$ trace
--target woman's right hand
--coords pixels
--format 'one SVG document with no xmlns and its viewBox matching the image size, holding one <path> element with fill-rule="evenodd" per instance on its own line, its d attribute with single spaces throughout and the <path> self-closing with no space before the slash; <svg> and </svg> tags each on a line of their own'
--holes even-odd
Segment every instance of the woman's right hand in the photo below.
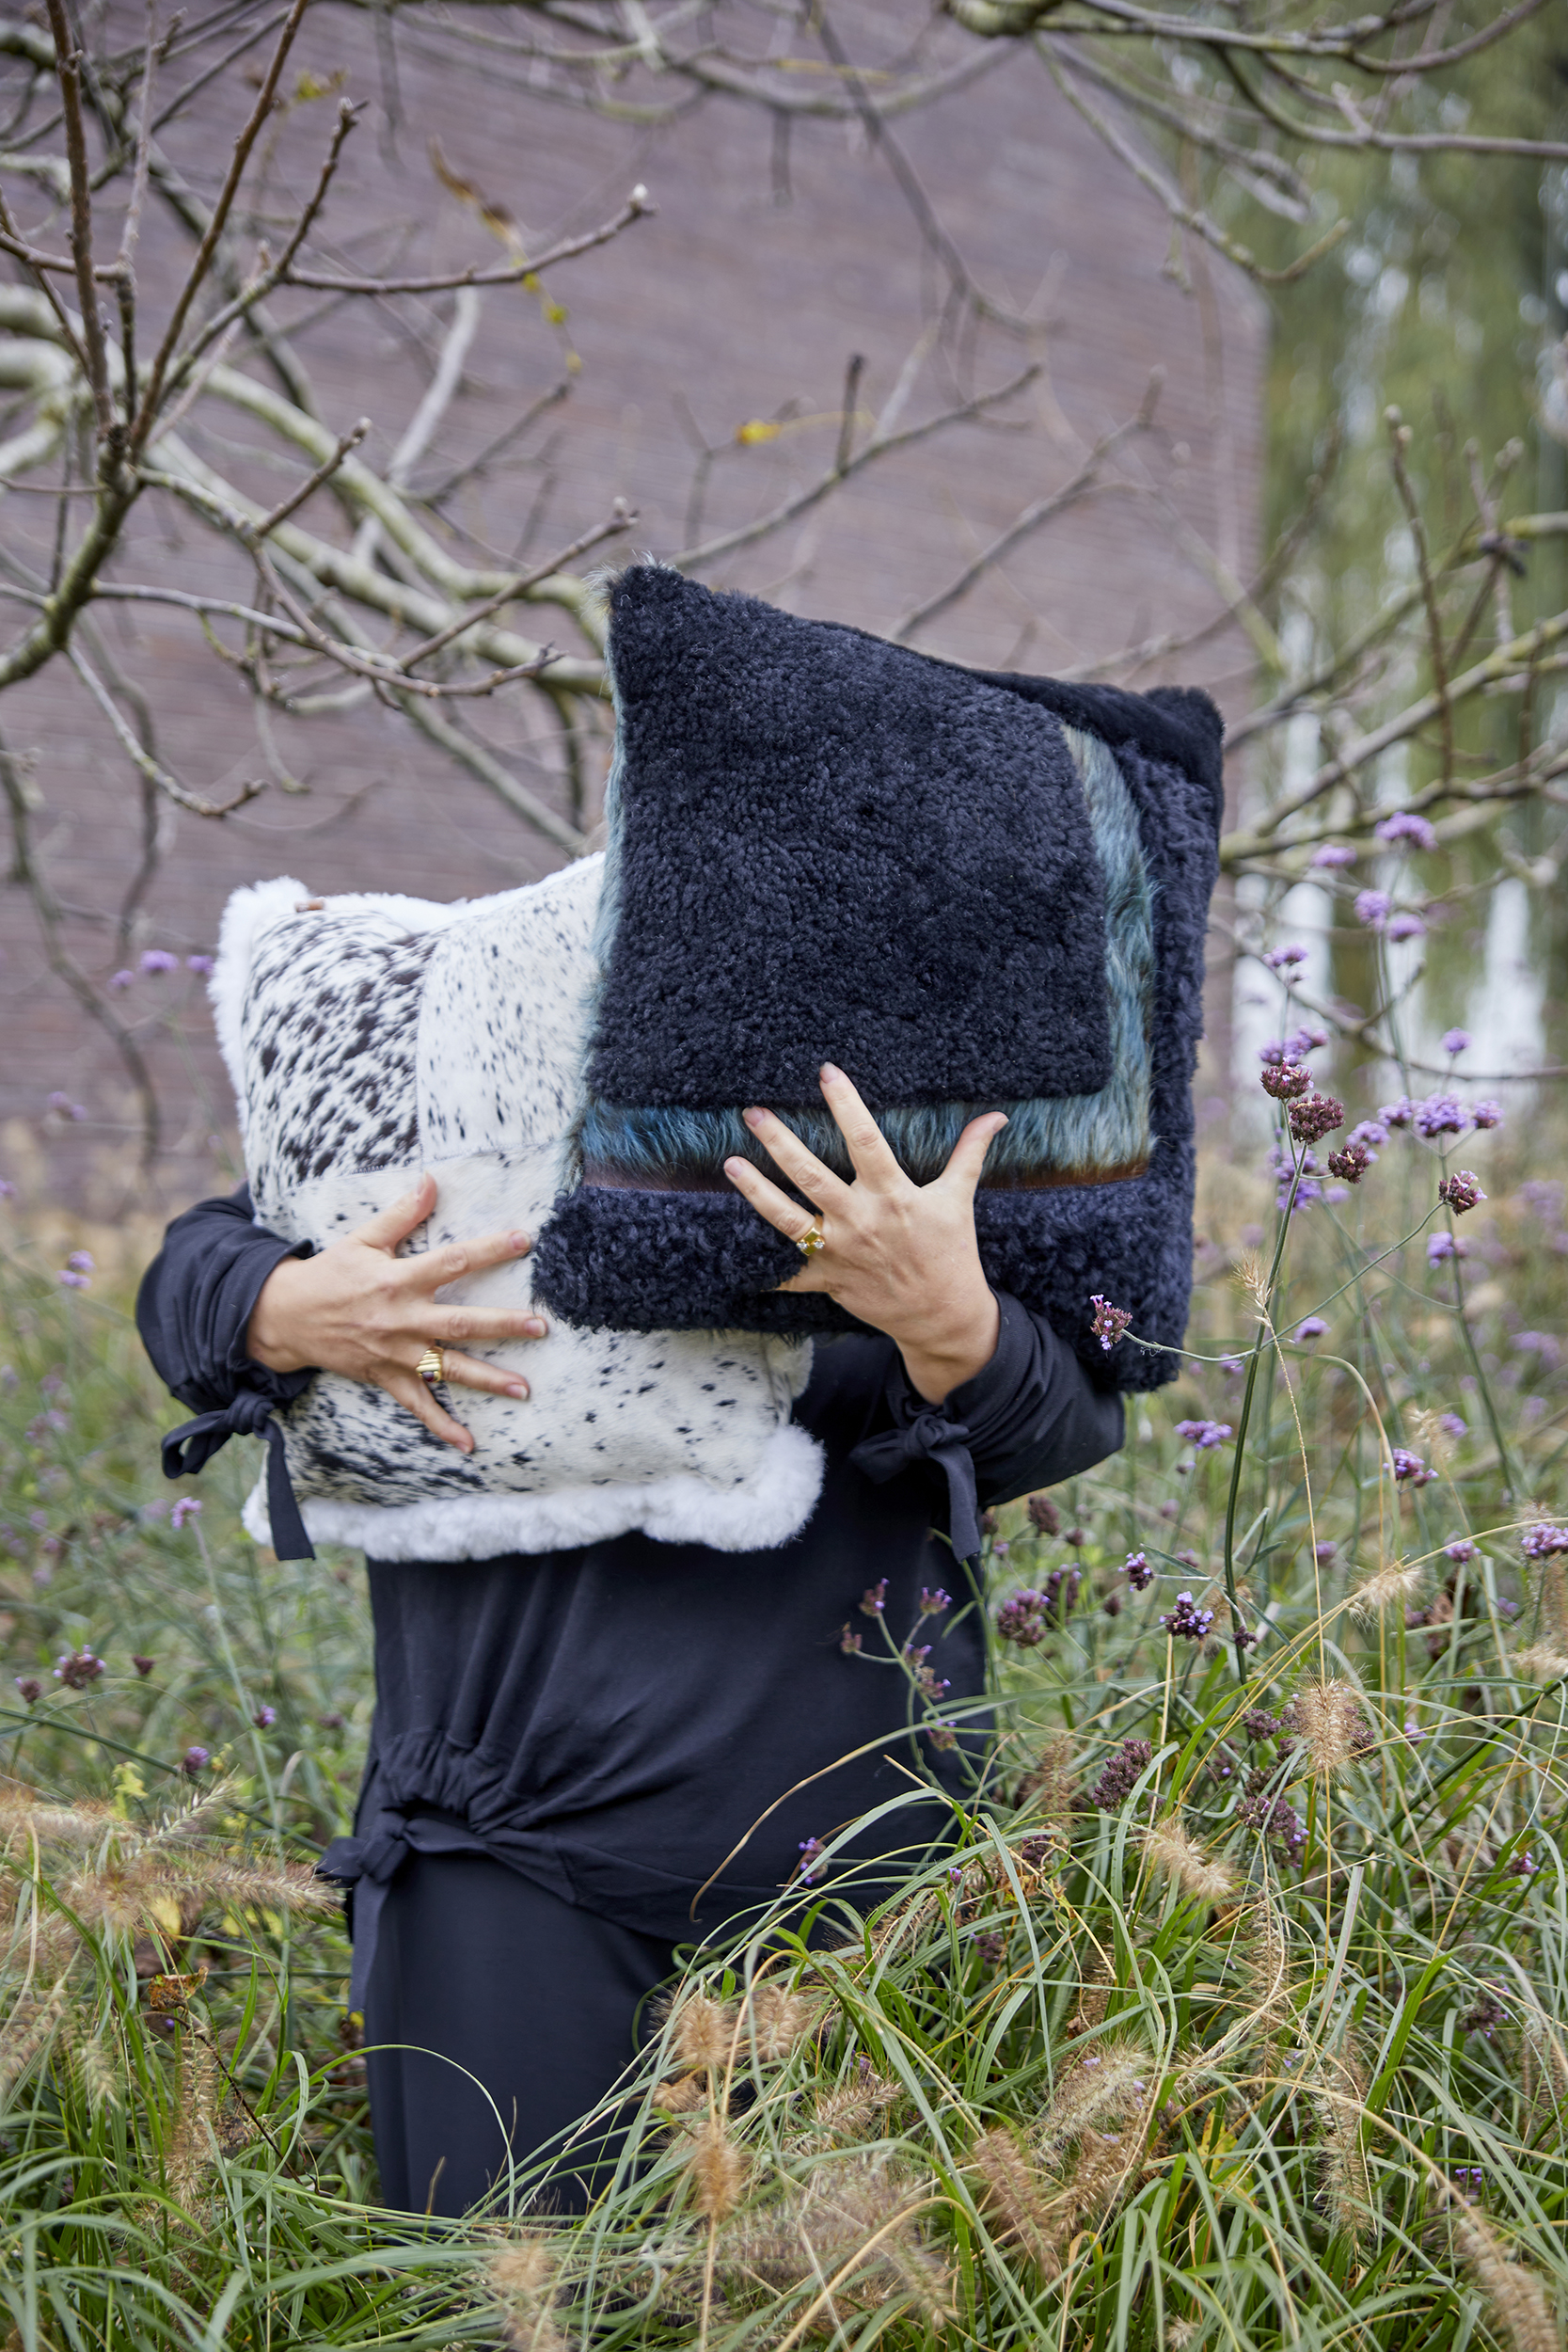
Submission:
<svg viewBox="0 0 1568 2352">
<path fill-rule="evenodd" d="M 448 1283 L 524 1255 L 532 1245 L 529 1234 L 512 1232 L 399 1258 L 396 1247 L 430 1216 L 436 1200 L 436 1181 L 426 1174 L 413 1192 L 309 1259 L 283 1259 L 261 1288 L 247 1329 L 246 1353 L 273 1371 L 325 1370 L 380 1387 L 416 1415 L 435 1435 L 462 1451 L 472 1451 L 472 1435 L 440 1406 L 432 1389 L 413 1367 L 433 1345 L 443 1353 L 446 1380 L 492 1393 L 526 1399 L 530 1386 L 519 1375 L 459 1352 L 465 1343 L 545 1337 L 548 1326 L 535 1311 L 490 1311 L 437 1303 L 434 1293 Z"/>
</svg>

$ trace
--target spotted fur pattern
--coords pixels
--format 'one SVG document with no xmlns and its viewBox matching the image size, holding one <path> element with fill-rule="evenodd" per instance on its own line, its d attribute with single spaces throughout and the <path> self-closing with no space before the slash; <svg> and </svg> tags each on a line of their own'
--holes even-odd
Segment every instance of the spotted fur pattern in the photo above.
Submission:
<svg viewBox="0 0 1568 2352">
<path fill-rule="evenodd" d="M 292 880 L 236 894 L 227 913 L 214 993 L 226 1056 L 242 1089 L 248 1169 L 259 1223 L 323 1245 L 397 1200 L 422 1168 L 437 1177 L 436 1210 L 408 1247 L 420 1250 L 509 1226 L 536 1231 L 562 1184 L 580 1096 L 599 861 L 594 859 L 524 890 L 455 910 L 391 898 L 338 898 L 314 908 Z M 361 1544 L 377 1558 L 458 1559 L 561 1549 L 640 1529 L 657 1538 L 745 1550 L 787 1540 L 808 1518 L 821 1479 L 821 1452 L 788 1418 L 809 1371 L 810 1343 L 737 1335 L 586 1332 L 556 1320 L 548 1338 L 483 1351 L 524 1371 L 533 1393 L 525 1401 L 454 1390 L 450 1400 L 477 1440 L 471 1456 L 444 1446 L 379 1389 L 322 1374 L 283 1416 L 291 1473 L 313 1538 Z M 446 1287 L 442 1299 L 512 1308 L 531 1299 L 532 1260 L 523 1258 Z M 247 1526 L 262 1541 L 268 1534 L 263 1484 L 247 1505 Z"/>
</svg>

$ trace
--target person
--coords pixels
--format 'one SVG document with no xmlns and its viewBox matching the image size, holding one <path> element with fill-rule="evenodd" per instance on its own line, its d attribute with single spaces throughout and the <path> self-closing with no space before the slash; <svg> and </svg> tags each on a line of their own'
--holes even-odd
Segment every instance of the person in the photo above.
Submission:
<svg viewBox="0 0 1568 2352">
<path fill-rule="evenodd" d="M 631 2060 L 650 1994 L 673 1971 L 675 1950 L 809 1878 L 822 1839 L 911 1788 L 911 1745 L 932 1794 L 855 1833 L 846 1851 L 872 1860 L 941 1837 L 966 1786 L 966 1745 L 939 1716 L 923 1731 L 900 1645 L 947 1708 L 984 1698 L 986 1629 L 965 1566 L 979 1548 L 978 1511 L 1085 1471 L 1122 1443 L 1122 1412 L 1044 1319 L 986 1282 L 972 1205 L 999 1112 L 971 1120 L 940 1178 L 921 1187 L 907 1177 L 848 1077 L 826 1066 L 821 1084 L 854 1174 L 841 1181 L 766 1108 L 744 1114 L 773 1164 L 816 1213 L 743 1158 L 725 1170 L 756 1212 L 803 1248 L 794 1287 L 826 1291 L 865 1328 L 819 1342 L 796 1416 L 827 1454 L 821 1499 L 801 1533 L 776 1549 L 739 1554 L 628 1535 L 572 1550 L 455 1565 L 368 1562 L 377 1701 L 354 1833 L 327 1849 L 323 1870 L 352 1887 L 356 1994 L 362 1993 L 372 2132 L 386 2202 L 455 2217 L 504 2189 L 510 2165 L 556 2150 L 550 2201 L 580 2211 L 599 2178 L 564 2142 Z M 442 1285 L 528 1247 L 527 1236 L 498 1234 L 426 1254 L 396 1255 L 436 1199 L 428 1174 L 401 1203 L 314 1254 L 254 1226 L 247 1191 L 201 1202 L 173 1222 L 140 1290 L 137 1323 L 151 1359 L 177 1398 L 204 1414 L 247 1398 L 252 1427 L 323 1368 L 380 1385 L 456 1448 L 473 1441 L 414 1368 L 438 1347 L 448 1384 L 526 1393 L 526 1378 L 483 1353 L 499 1342 L 542 1337 L 542 1317 L 443 1305 Z"/>
</svg>

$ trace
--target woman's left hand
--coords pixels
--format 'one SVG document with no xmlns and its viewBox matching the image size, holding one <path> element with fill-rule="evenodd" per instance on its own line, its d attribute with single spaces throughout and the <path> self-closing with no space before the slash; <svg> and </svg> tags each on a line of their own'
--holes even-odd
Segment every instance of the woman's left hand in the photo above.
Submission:
<svg viewBox="0 0 1568 2352">
<path fill-rule="evenodd" d="M 847 1076 L 830 1063 L 821 1071 L 822 1094 L 844 1137 L 856 1178 L 847 1184 L 830 1171 L 770 1110 L 753 1107 L 745 1112 L 746 1122 L 782 1170 L 817 1209 L 815 1218 L 743 1157 L 727 1159 L 724 1172 L 761 1216 L 794 1241 L 816 1228 L 824 1246 L 806 1257 L 802 1271 L 780 1287 L 787 1292 L 825 1291 L 852 1314 L 895 1339 L 914 1389 L 936 1404 L 984 1368 L 995 1350 L 1000 1313 L 980 1264 L 972 1206 L 990 1141 L 1008 1122 L 1002 1112 L 984 1113 L 966 1125 L 942 1175 L 923 1187 L 909 1178 Z"/>
</svg>

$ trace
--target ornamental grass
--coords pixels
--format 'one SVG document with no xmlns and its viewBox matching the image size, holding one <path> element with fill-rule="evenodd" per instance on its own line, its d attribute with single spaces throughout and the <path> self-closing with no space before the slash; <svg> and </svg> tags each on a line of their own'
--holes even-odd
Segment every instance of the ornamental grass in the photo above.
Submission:
<svg viewBox="0 0 1568 2352">
<path fill-rule="evenodd" d="M 1517 1168 L 1453 1085 L 1441 1114 L 1402 1099 L 1358 1127 L 1354 1182 L 1323 1171 L 1276 1101 L 1272 1177 L 1216 1163 L 1205 1171 L 1192 1348 L 1175 1386 L 1131 1402 L 1126 1453 L 1053 1496 L 991 1513 L 977 1572 L 951 1563 L 911 1626 L 846 1592 L 847 1671 L 900 1678 L 908 1788 L 882 1809 L 893 1842 L 933 1748 L 958 1749 L 969 1777 L 942 1851 L 911 1851 L 896 1894 L 860 1916 L 852 1822 L 819 1821 L 795 1881 L 738 1940 L 694 1950 L 626 2075 L 578 2134 L 584 2163 L 611 2123 L 626 2135 L 586 2217 L 553 2217 L 522 2162 L 495 2213 L 444 2224 L 378 2211 L 341 1926 L 305 1867 L 350 1808 L 372 1696 L 358 1565 L 259 1561 L 234 1516 L 250 1465 L 225 1457 L 177 1526 L 152 1441 L 168 1416 L 110 1280 L 11 1230 L 5 1283 L 0 1696 L 0 2339 L 21 2347 L 345 2344 L 593 2346 L 1080 2346 L 1104 2352 L 1337 2345 L 1544 2352 L 1563 2341 L 1568 1905 L 1562 1842 L 1568 1586 L 1566 1192 Z M 975 1610 L 990 1629 L 991 1717 L 953 1702 L 941 1667 L 945 1629 Z M 1482 1160 L 1472 1203 L 1448 1160 Z"/>
</svg>

